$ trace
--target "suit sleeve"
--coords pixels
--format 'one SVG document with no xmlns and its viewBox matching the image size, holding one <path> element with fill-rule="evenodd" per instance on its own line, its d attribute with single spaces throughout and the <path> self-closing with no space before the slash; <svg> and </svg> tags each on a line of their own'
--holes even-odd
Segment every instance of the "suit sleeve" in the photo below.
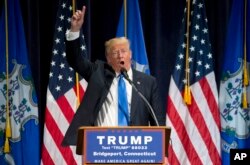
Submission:
<svg viewBox="0 0 250 165">
<path fill-rule="evenodd" d="M 70 41 L 65 40 L 66 44 L 66 57 L 69 64 L 77 73 L 79 73 L 87 82 L 93 71 L 96 67 L 94 63 L 91 62 L 86 58 L 87 54 L 86 48 L 82 53 L 82 51 L 80 47 L 81 42 L 80 38 L 77 38 L 77 39 Z"/>
<path fill-rule="evenodd" d="M 151 95 L 151 102 L 150 100 L 153 109 L 155 113 L 155 114 L 160 126 L 165 126 L 166 124 L 166 110 L 164 110 L 161 97 L 160 98 L 159 90 L 156 79 L 154 77 L 153 80 Z M 156 125 L 156 123 L 151 123 L 151 125 Z"/>
</svg>

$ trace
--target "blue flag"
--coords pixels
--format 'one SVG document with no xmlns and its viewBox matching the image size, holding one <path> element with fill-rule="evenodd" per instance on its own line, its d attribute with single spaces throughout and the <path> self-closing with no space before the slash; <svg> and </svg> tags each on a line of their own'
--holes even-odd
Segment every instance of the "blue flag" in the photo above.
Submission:
<svg viewBox="0 0 250 165">
<path fill-rule="evenodd" d="M 7 6 L 9 7 L 3 9 L 0 18 L 0 90 L 0 159 L 1 165 L 7 164 L 24 165 L 36 165 L 40 164 L 40 149 L 39 126 L 38 113 L 37 100 L 30 69 L 27 52 L 25 36 L 22 19 L 22 14 L 20 9 L 19 0 L 7 0 Z M 10 119 L 10 126 L 11 136 L 6 139 L 6 120 Z M 4 151 L 4 146 L 9 146 L 9 152 Z M 9 141 L 9 145 L 3 145 L 8 141 Z M 5 15 L 5 11 L 7 11 L 7 15 Z M 8 46 L 5 42 L 8 41 Z M 9 23 L 5 26 L 7 21 Z M 9 114 L 5 113 L 9 111 Z M 8 101 L 8 106 L 6 106 Z"/>
<path fill-rule="evenodd" d="M 130 41 L 130 47 L 132 51 L 132 67 L 136 69 L 137 70 L 150 74 L 150 73 L 147 56 L 144 39 L 140 13 L 139 4 L 137 0 L 127 0 L 127 9 L 126 13 L 127 13 L 126 27 L 125 27 L 124 23 L 124 16 L 125 18 L 124 11 L 124 6 L 123 4 L 121 12 L 117 32 L 117 37 L 125 36 L 125 28 L 126 28 L 127 34 L 126 38 L 127 37 Z"/>
<path fill-rule="evenodd" d="M 250 97 L 250 92 L 249 83 L 245 89 L 243 85 L 244 43 L 244 23 L 245 19 L 244 12 L 244 0 L 234 0 L 232 5 L 230 18 L 229 21 L 226 40 L 222 72 L 222 77 L 220 83 L 220 90 L 219 99 L 221 119 L 221 123 L 222 131 L 221 129 L 222 145 L 222 163 L 225 165 L 230 165 L 230 149 L 238 148 L 239 149 L 246 148 L 250 148 L 250 113 L 249 109 Z M 248 12 L 246 17 L 247 27 L 246 31 L 247 41 L 247 56 L 248 78 L 249 76 L 249 68 L 250 54 L 249 49 L 250 44 L 249 41 L 250 37 L 249 16 L 250 5 L 248 2 L 247 10 Z M 242 105 L 243 91 L 247 91 L 248 101 L 248 108 L 244 109 Z"/>
</svg>

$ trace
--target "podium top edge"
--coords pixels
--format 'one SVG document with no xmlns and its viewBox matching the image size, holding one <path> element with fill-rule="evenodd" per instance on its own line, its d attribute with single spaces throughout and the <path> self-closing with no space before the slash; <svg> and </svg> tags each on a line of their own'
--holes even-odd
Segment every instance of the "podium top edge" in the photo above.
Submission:
<svg viewBox="0 0 250 165">
<path fill-rule="evenodd" d="M 171 129 L 170 127 L 166 126 L 106 126 L 108 127 L 104 126 L 82 126 L 78 128 L 79 130 L 86 129 L 122 129 L 120 128 L 124 129 L 122 128 L 127 129 Z"/>
</svg>

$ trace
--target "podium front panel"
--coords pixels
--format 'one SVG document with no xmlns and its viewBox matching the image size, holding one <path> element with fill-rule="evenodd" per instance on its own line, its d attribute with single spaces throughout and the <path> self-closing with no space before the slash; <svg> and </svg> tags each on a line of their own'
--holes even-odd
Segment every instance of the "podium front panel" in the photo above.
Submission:
<svg viewBox="0 0 250 165">
<path fill-rule="evenodd" d="M 88 127 L 84 129 L 83 148 L 83 160 L 84 164 L 147 164 L 161 164 L 164 162 L 165 152 L 165 129 L 167 128 L 155 127 L 140 127 L 142 128 L 134 127 L 111 127 L 106 128 L 100 127 Z"/>
</svg>

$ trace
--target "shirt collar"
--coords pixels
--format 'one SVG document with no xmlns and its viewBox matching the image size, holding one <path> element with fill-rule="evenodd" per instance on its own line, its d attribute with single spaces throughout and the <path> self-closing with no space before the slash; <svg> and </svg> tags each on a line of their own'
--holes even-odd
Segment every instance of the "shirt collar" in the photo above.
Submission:
<svg viewBox="0 0 250 165">
<path fill-rule="evenodd" d="M 132 69 L 130 68 L 127 72 L 127 73 L 129 77 L 131 81 L 132 79 Z"/>
</svg>

